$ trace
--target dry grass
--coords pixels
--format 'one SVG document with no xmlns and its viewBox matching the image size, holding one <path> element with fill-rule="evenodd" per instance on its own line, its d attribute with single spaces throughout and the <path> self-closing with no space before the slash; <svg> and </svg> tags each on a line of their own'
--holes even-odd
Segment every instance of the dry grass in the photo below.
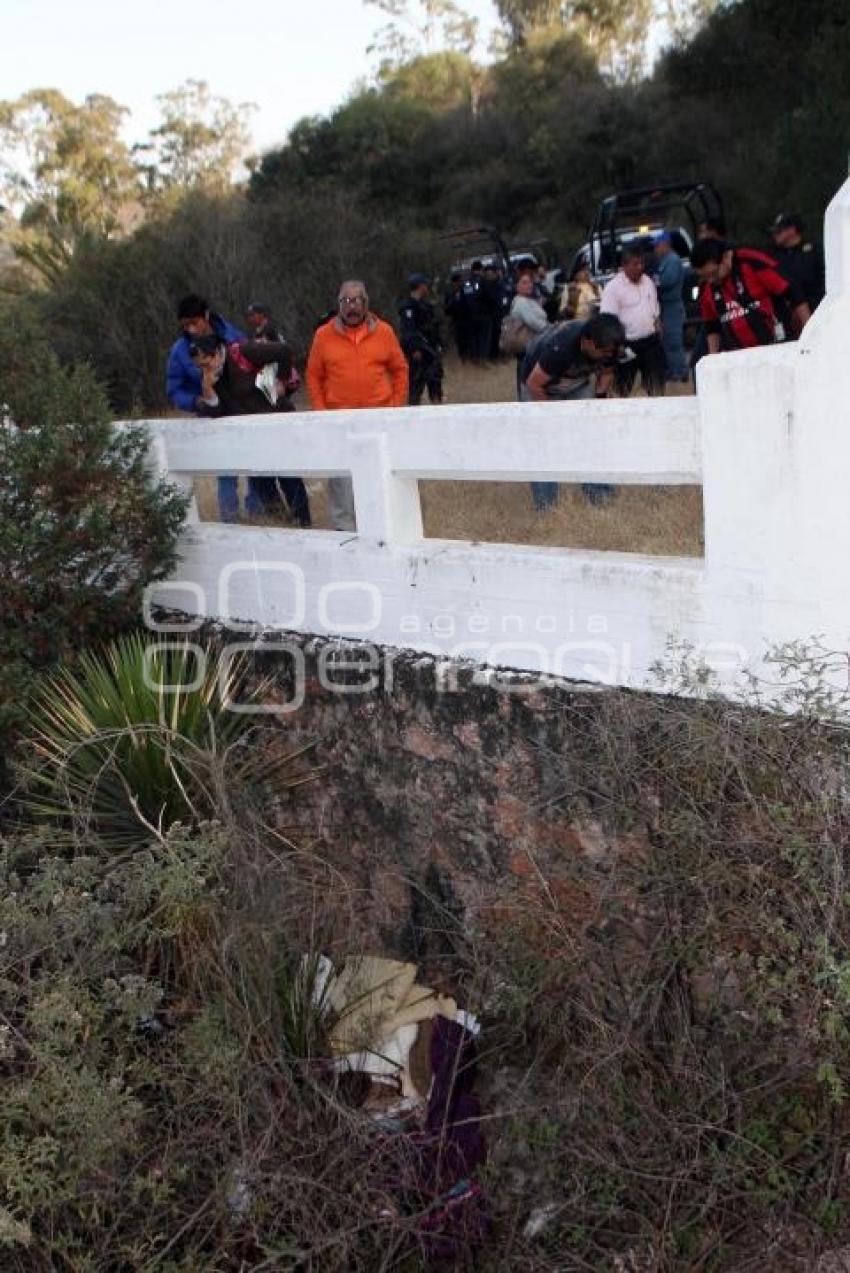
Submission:
<svg viewBox="0 0 850 1273">
<path fill-rule="evenodd" d="M 609 507 L 588 507 L 578 486 L 563 485 L 558 507 L 543 518 L 534 512 L 529 486 L 525 483 L 424 481 L 420 484 L 426 537 L 637 552 L 651 554 L 702 555 L 702 496 L 700 487 L 622 487 Z M 450 357 L 446 364 L 445 401 L 461 403 L 509 401 L 515 397 L 515 375 L 513 361 L 473 368 Z M 328 528 L 325 483 L 312 479 L 307 485 L 315 527 Z M 217 520 L 214 480 L 200 477 L 195 483 L 202 520 Z M 691 392 L 687 386 L 669 386 L 669 393 Z"/>
<path fill-rule="evenodd" d="M 244 787 L 232 772 L 214 787 L 216 823 L 151 827 L 151 844 L 116 856 L 87 831 L 76 856 L 61 853 L 50 822 L 8 828 L 0 855 L 0 1067 L 1 1184 L 0 1237 L 7 1273 L 108 1273 L 113 1270 L 278 1270 L 282 1273 L 474 1273 L 812 1273 L 847 1267 L 850 1040 L 850 821 L 845 783 L 850 757 L 849 734 L 805 715 L 771 716 L 740 705 L 613 691 L 600 696 L 550 687 L 535 704 L 513 697 L 508 733 L 490 731 L 502 711 L 497 688 L 476 687 L 464 713 L 500 751 L 502 776 L 481 784 L 485 769 L 398 755 L 400 701 L 380 692 L 372 714 L 320 704 L 304 729 L 333 734 L 319 803 L 289 804 L 273 780 Z M 451 1145 L 452 1120 L 476 1121 L 476 1108 L 457 1104 L 430 1136 L 369 1118 L 355 1085 L 334 1080 L 326 1031 L 333 1020 L 312 1000 L 318 954 L 332 958 L 369 953 L 415 958 L 425 983 L 454 992 L 482 1021 L 477 1084 L 489 1160 L 480 1178 L 489 1225 L 459 1208 L 440 1225 L 438 1193 L 455 1181 L 463 1162 Z M 526 795 L 535 820 L 546 806 L 551 835 L 529 836 L 517 853 L 505 821 L 491 837 L 484 824 Z M 251 746 L 264 765 L 293 745 L 290 724 L 261 730 Z M 457 705 L 424 713 L 436 739 L 457 737 Z M 418 790 L 419 814 L 400 818 L 394 785 Z M 428 792 L 455 806 L 451 820 L 428 819 Z M 308 843 L 300 847 L 272 827 L 295 816 Z M 445 1260 L 429 1259 L 435 1232 L 453 1240 Z M 460 1056 L 440 1086 L 466 1071 Z M 275 690 L 289 681 L 278 662 Z"/>
</svg>

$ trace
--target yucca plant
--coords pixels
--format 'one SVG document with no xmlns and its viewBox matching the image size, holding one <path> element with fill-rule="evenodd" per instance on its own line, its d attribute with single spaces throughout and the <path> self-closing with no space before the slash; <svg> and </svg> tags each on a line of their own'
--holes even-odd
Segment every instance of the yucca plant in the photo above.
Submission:
<svg viewBox="0 0 850 1273">
<path fill-rule="evenodd" d="M 337 1016 L 327 991 L 334 973 L 333 964 L 316 949 L 311 949 L 297 961 L 290 955 L 282 954 L 277 963 L 274 975 L 276 995 L 280 1012 L 280 1036 L 287 1056 L 299 1062 L 329 1056 L 328 1034 Z"/>
<path fill-rule="evenodd" d="M 230 782 L 263 777 L 286 766 L 307 749 L 270 757 L 266 748 L 239 745 L 257 720 L 250 713 L 230 711 L 230 704 L 246 699 L 247 660 L 224 659 L 212 646 L 161 641 L 141 632 L 118 638 L 100 653 L 85 652 L 73 667 L 65 667 L 48 677 L 29 704 L 29 753 L 34 759 L 23 767 L 24 785 L 23 805 L 34 816 L 56 822 L 76 835 L 82 827 L 93 831 L 107 844 L 120 849 L 165 833 L 176 822 L 193 825 L 222 814 Z M 303 774 L 289 779 L 287 786 L 307 779 Z"/>
</svg>

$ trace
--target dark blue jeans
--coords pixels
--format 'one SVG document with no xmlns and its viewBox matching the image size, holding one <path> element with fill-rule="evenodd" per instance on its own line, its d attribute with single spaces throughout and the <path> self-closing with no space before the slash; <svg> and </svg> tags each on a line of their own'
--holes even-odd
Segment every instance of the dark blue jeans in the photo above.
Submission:
<svg viewBox="0 0 850 1273">
<path fill-rule="evenodd" d="M 535 510 L 540 513 L 546 512 L 555 507 L 559 499 L 559 484 L 555 482 L 531 482 L 530 486 Z M 609 503 L 616 495 L 616 487 L 610 484 L 600 483 L 583 483 L 581 488 L 584 496 L 588 503 L 599 505 Z M 558 400 L 583 400 L 594 397 L 594 387 L 589 383 L 561 396 Z M 519 395 L 521 401 L 532 401 L 525 386 L 521 384 Z"/>
<path fill-rule="evenodd" d="M 302 479 L 295 477 L 250 477 L 248 483 L 246 510 L 249 515 L 270 514 L 280 509 L 284 501 L 296 523 L 302 527 L 310 527 L 311 521 L 308 498 Z M 218 492 L 219 514 L 221 522 L 236 522 L 239 514 L 238 478 L 229 477 L 218 477 Z M 278 485 L 283 493 L 283 500 Z"/>
<path fill-rule="evenodd" d="M 246 508 L 247 514 L 273 514 L 282 507 L 287 507 L 296 523 L 302 527 L 309 527 L 311 523 L 308 499 L 302 479 L 295 477 L 250 477 L 248 481 Z"/>
<path fill-rule="evenodd" d="M 680 382 L 688 379 L 688 367 L 683 338 L 685 313 L 684 305 L 680 304 L 664 305 L 661 312 L 662 326 L 662 341 L 666 365 L 666 373 L 670 379 Z"/>
<path fill-rule="evenodd" d="M 238 520 L 239 511 L 238 482 L 237 477 L 225 476 L 217 479 L 219 513 L 219 517 L 222 522 L 234 522 Z"/>
<path fill-rule="evenodd" d="M 488 317 L 477 317 L 472 328 L 472 348 L 471 352 L 473 359 L 482 361 L 490 359 L 491 354 L 492 335 L 493 321 Z"/>
</svg>

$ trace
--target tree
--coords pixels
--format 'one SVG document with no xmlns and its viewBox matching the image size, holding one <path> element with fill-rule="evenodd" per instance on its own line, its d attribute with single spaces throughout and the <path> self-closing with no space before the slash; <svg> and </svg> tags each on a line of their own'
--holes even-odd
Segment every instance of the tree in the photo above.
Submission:
<svg viewBox="0 0 850 1273">
<path fill-rule="evenodd" d="M 385 78 L 404 64 L 420 56 L 433 54 L 441 48 L 470 55 L 477 40 L 478 20 L 469 15 L 455 0 L 365 0 L 392 19 L 387 25 L 379 30 L 373 43 L 367 49 L 368 53 L 377 52 L 381 57 L 379 68 L 379 79 Z"/>
<path fill-rule="evenodd" d="M 55 281 L 82 241 L 93 235 L 109 237 L 120 228 L 120 210 L 139 195 L 137 173 L 119 131 L 127 111 L 107 95 L 90 94 L 79 107 L 54 88 L 31 90 L 15 100 L 0 102 L 0 135 L 4 157 L 0 162 L 0 189 L 3 199 L 19 216 L 19 223 L 11 237 L 15 253 L 48 282 Z"/>
<path fill-rule="evenodd" d="M 563 0 L 495 0 L 497 12 L 508 37 L 509 44 L 516 47 L 524 45 L 530 33 L 556 24 L 562 21 Z"/>
<path fill-rule="evenodd" d="M 481 82 L 485 76 L 484 69 L 467 55 L 458 52 L 445 51 L 416 58 L 388 74 L 383 83 L 383 94 L 390 102 L 403 100 L 425 106 L 434 113 L 442 113 L 457 107 L 472 107 Z"/>
<path fill-rule="evenodd" d="M 596 56 L 602 69 L 617 79 L 634 79 L 645 71 L 647 43 L 654 14 L 654 0 L 496 0 L 496 7 L 512 45 L 523 47 L 534 32 L 547 28 L 561 27 L 582 37 Z"/>
<path fill-rule="evenodd" d="M 704 24 L 716 9 L 731 0 L 660 0 L 659 17 L 665 24 L 668 30 L 677 42 L 688 42 Z"/>
<path fill-rule="evenodd" d="M 620 42 L 637 37 L 645 44 L 649 26 L 654 20 L 663 23 L 678 41 L 689 40 L 716 8 L 733 0 L 495 0 L 497 10 L 510 45 L 522 46 L 533 31 L 557 25 L 571 27 L 586 38 L 591 47 L 604 48 L 610 57 L 613 42 Z"/>
<path fill-rule="evenodd" d="M 25 696 L 38 671 L 94 642 L 102 641 L 139 620 L 144 589 L 148 583 L 168 576 L 175 562 L 177 536 L 185 514 L 185 498 L 172 487 L 152 479 L 147 466 L 147 442 L 142 428 L 116 432 L 104 392 L 87 366 L 63 367 L 38 329 L 21 321 L 6 320 L 0 327 L 0 399 L 6 419 L 0 430 L 0 638 L 0 735 L 9 735 L 20 722 Z"/>
<path fill-rule="evenodd" d="M 161 124 L 151 131 L 149 142 L 134 148 L 138 155 L 148 154 L 151 159 L 144 165 L 150 187 L 155 190 L 199 185 L 223 187 L 230 184 L 250 145 L 249 117 L 257 107 L 252 103 L 244 102 L 237 105 L 225 98 L 212 94 L 206 81 L 189 79 L 181 86 L 157 97 L 161 115 Z"/>
</svg>

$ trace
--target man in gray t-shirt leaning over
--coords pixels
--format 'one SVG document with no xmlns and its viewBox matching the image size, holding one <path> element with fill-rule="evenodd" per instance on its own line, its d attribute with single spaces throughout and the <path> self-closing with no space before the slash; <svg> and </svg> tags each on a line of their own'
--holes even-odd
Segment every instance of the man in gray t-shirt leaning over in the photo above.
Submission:
<svg viewBox="0 0 850 1273">
<path fill-rule="evenodd" d="M 536 337 L 529 345 L 520 369 L 521 401 L 571 400 L 607 396 L 613 382 L 617 357 L 625 343 L 625 332 L 619 319 L 609 314 L 599 314 L 586 322 L 578 321 L 560 323 Z M 544 514 L 558 503 L 559 483 L 533 482 L 531 486 L 535 510 Z M 614 487 L 602 484 L 583 484 L 582 491 L 590 503 L 608 502 L 613 497 Z"/>
</svg>

